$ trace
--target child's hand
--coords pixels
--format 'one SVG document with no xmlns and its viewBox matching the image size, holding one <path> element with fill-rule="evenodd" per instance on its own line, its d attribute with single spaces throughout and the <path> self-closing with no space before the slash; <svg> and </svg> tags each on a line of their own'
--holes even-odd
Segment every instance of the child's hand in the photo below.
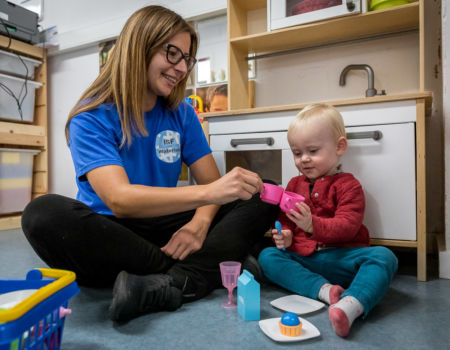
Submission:
<svg viewBox="0 0 450 350">
<path fill-rule="evenodd" d="M 289 247 L 292 243 L 292 231 L 290 230 L 282 230 L 282 232 L 281 236 L 276 229 L 272 229 L 272 236 L 276 247 L 280 249 Z"/>
<path fill-rule="evenodd" d="M 308 233 L 312 234 L 313 232 L 312 215 L 309 206 L 303 202 L 299 202 L 301 203 L 296 203 L 297 209 L 298 207 L 299 212 L 292 210 L 288 213 L 286 213 L 287 217 L 296 224 L 299 228 Z"/>
</svg>

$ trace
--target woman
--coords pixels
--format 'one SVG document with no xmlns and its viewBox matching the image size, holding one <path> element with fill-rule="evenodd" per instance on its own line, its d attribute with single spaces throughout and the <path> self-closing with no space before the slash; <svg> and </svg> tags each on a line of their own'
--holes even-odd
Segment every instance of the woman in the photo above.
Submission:
<svg viewBox="0 0 450 350">
<path fill-rule="evenodd" d="M 185 302 L 201 298 L 220 285 L 219 262 L 225 260 L 243 260 L 252 246 L 262 237 L 277 214 L 276 207 L 262 203 L 257 193 L 263 188 L 258 174 L 237 167 L 221 178 L 194 110 L 182 101 L 188 74 L 196 62 L 197 36 L 193 29 L 177 14 L 161 6 L 148 6 L 135 12 L 126 23 L 106 64 L 99 76 L 83 94 L 71 112 L 65 129 L 76 172 L 78 189 L 77 200 L 55 195 L 46 195 L 33 200 L 24 211 L 22 221 L 24 233 L 39 256 L 52 267 L 76 271 L 79 283 L 91 286 L 114 285 L 110 316 L 114 320 L 124 321 L 148 312 L 162 310 L 175 310 Z M 188 165 L 197 185 L 176 188 L 182 162 Z"/>
</svg>

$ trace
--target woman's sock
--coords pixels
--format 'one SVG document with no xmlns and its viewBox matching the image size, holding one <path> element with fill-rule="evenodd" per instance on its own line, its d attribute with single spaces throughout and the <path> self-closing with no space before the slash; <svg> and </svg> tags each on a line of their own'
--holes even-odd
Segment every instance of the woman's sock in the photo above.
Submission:
<svg viewBox="0 0 450 350">
<path fill-rule="evenodd" d="M 341 286 L 337 285 L 333 285 L 329 283 L 325 283 L 321 288 L 319 292 L 318 299 L 330 305 L 332 305 L 336 303 L 340 300 L 340 296 L 344 291 L 344 290 Z"/>
<path fill-rule="evenodd" d="M 364 308 L 362 304 L 355 298 L 351 296 L 346 296 L 335 304 L 329 307 L 329 318 L 335 331 L 339 336 L 344 337 L 348 335 L 352 324 L 354 320 L 364 313 Z"/>
</svg>

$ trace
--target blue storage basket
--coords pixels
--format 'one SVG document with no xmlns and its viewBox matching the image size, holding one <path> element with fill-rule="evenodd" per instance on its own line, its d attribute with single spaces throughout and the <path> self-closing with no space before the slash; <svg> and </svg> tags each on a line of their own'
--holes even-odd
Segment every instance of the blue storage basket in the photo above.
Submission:
<svg viewBox="0 0 450 350">
<path fill-rule="evenodd" d="M 28 272 L 25 280 L 0 280 L 0 294 L 29 289 L 38 289 L 33 294 L 10 309 L 0 310 L 0 350 L 60 350 L 65 317 L 60 314 L 61 307 L 67 308 L 69 299 L 78 293 L 79 289 L 75 281 L 75 274 L 70 271 L 51 269 L 35 269 Z"/>
</svg>

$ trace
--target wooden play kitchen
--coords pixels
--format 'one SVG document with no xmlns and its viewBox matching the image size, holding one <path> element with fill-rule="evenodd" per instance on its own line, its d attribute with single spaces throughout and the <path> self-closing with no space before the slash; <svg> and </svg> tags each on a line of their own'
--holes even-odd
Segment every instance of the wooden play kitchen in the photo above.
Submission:
<svg viewBox="0 0 450 350">
<path fill-rule="evenodd" d="M 249 108 L 249 96 L 252 92 L 248 83 L 247 60 L 249 55 L 277 53 L 294 49 L 315 47 L 338 42 L 419 29 L 419 91 L 415 93 L 401 94 L 334 101 L 320 100 L 336 106 L 343 116 L 349 138 L 350 148 L 342 160 L 344 171 L 353 172 L 362 183 L 365 190 L 367 203 L 365 223 L 371 233 L 371 244 L 414 249 L 417 253 L 417 279 L 423 281 L 427 280 L 426 182 L 425 118 L 431 115 L 432 92 L 425 91 L 424 18 L 424 4 L 423 0 L 400 6 L 355 15 L 253 34 L 247 34 L 247 13 L 266 8 L 267 0 L 228 0 L 229 64 L 229 111 L 204 114 L 204 124 L 214 156 L 222 173 L 228 170 L 227 159 L 229 154 L 248 151 L 273 151 L 275 161 L 266 163 L 281 169 L 273 172 L 277 177 L 278 185 L 285 187 L 289 178 L 296 175 L 285 139 L 289 122 L 307 103 L 289 105 Z M 231 139 L 235 145 L 240 138 L 245 139 L 236 146 L 229 146 Z M 260 137 L 262 144 L 245 144 L 250 140 L 254 143 Z"/>
</svg>

